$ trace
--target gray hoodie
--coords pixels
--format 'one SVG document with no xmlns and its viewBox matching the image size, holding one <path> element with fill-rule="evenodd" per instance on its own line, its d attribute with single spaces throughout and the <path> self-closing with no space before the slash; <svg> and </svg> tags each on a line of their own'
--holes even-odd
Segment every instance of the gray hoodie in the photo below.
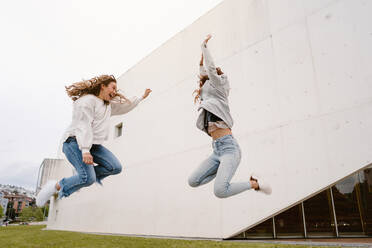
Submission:
<svg viewBox="0 0 372 248">
<path fill-rule="evenodd" d="M 205 110 L 209 111 L 223 120 L 227 125 L 231 129 L 233 125 L 233 120 L 231 116 L 229 107 L 228 103 L 228 99 L 230 87 L 228 79 L 226 74 L 218 75 L 213 60 L 205 42 L 203 42 L 201 47 L 204 59 L 205 69 L 206 73 L 209 78 L 204 84 L 202 88 L 200 97 L 201 101 L 199 106 L 198 111 L 200 111 L 196 124 L 197 127 L 208 134 L 207 130 L 204 127 L 204 120 Z"/>
</svg>

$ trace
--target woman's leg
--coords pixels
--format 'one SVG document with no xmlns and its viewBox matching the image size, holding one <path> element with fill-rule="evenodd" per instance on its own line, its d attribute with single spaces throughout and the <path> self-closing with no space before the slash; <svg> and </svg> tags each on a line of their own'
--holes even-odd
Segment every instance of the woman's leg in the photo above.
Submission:
<svg viewBox="0 0 372 248">
<path fill-rule="evenodd" d="M 197 187 L 204 184 L 208 183 L 216 177 L 216 173 L 218 169 L 219 163 L 219 162 L 215 154 L 212 154 L 212 155 L 202 162 L 199 166 L 191 175 L 188 180 L 189 185 L 192 187 Z"/>
<path fill-rule="evenodd" d="M 74 175 L 68 178 L 64 178 L 58 183 L 61 188 L 59 192 L 59 198 L 66 197 L 70 195 L 78 190 L 83 187 L 86 187 L 94 183 L 96 179 L 96 176 L 94 170 L 93 165 L 88 165 L 83 162 L 82 158 L 82 154 L 75 139 L 69 138 L 63 145 L 63 150 L 68 160 L 75 168 L 77 172 L 77 175 Z"/>
<path fill-rule="evenodd" d="M 102 145 L 93 145 L 90 151 L 93 157 L 93 161 L 98 165 L 94 167 L 97 182 L 101 184 L 101 180 L 106 177 L 112 175 L 118 174 L 122 171 L 122 167 L 120 161 L 116 158 L 114 154 Z"/>
<path fill-rule="evenodd" d="M 214 193 L 217 197 L 222 198 L 229 197 L 247 190 L 251 189 L 251 185 L 250 181 L 234 183 L 230 183 L 230 182 L 236 171 L 239 165 L 241 158 L 241 152 L 238 144 L 235 139 L 233 141 L 222 145 L 219 150 L 220 154 L 220 165 L 217 172 L 214 188 Z"/>
</svg>

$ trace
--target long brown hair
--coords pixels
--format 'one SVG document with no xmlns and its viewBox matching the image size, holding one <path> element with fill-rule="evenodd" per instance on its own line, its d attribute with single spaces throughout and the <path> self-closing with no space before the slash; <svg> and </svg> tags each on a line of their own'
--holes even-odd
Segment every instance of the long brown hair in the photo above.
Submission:
<svg viewBox="0 0 372 248">
<path fill-rule="evenodd" d="M 194 102 L 195 103 L 202 101 L 200 99 L 200 97 L 201 93 L 203 85 L 204 85 L 207 80 L 209 80 L 209 79 L 208 75 L 198 75 L 199 79 L 199 88 L 194 90 L 193 93 L 194 95 L 195 93 Z"/>
<path fill-rule="evenodd" d="M 117 82 L 114 76 L 112 75 L 102 75 L 100 76 L 94 77 L 88 80 L 84 80 L 79 82 L 73 83 L 73 84 L 69 86 L 65 86 L 68 96 L 74 101 L 85 95 L 90 94 L 97 96 L 99 95 L 101 89 L 101 85 L 103 85 L 107 86 L 112 82 Z M 116 93 L 115 100 L 120 102 L 129 101 L 125 96 L 117 92 Z M 109 102 L 105 100 L 105 104 L 109 104 Z"/>
</svg>

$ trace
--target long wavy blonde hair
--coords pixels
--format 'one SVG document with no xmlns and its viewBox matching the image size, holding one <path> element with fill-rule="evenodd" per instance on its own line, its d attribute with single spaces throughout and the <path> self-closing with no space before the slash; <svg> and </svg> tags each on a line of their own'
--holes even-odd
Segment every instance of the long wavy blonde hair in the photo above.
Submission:
<svg viewBox="0 0 372 248">
<path fill-rule="evenodd" d="M 102 75 L 100 76 L 94 77 L 88 80 L 84 80 L 79 82 L 73 83 L 73 84 L 69 86 L 65 86 L 68 96 L 74 101 L 85 95 L 90 94 L 97 96 L 99 95 L 101 89 L 101 85 L 103 85 L 107 86 L 112 82 L 117 82 L 114 76 L 112 75 Z M 116 95 L 113 100 L 113 101 L 120 102 L 130 101 L 122 94 L 117 92 L 116 91 Z M 105 104 L 109 104 L 109 102 L 105 100 Z"/>
<path fill-rule="evenodd" d="M 194 102 L 194 103 L 201 102 L 200 97 L 202 89 L 203 86 L 206 81 L 210 79 L 209 78 L 208 75 L 198 75 L 199 79 L 199 88 L 194 90 L 193 92 L 193 96 L 195 93 Z"/>
</svg>

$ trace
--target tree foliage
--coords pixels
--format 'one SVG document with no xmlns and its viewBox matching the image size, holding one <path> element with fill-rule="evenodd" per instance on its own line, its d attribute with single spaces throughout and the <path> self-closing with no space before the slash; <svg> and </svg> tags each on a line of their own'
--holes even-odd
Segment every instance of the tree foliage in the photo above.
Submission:
<svg viewBox="0 0 372 248">
<path fill-rule="evenodd" d="M 43 221 L 43 212 L 41 208 L 29 206 L 29 207 L 24 208 L 21 213 L 19 217 L 20 220 L 24 222 L 29 221 Z"/>
<path fill-rule="evenodd" d="M 42 211 L 44 216 L 47 217 L 48 217 L 49 209 L 49 204 L 46 205 L 42 207 L 41 208 Z"/>
<path fill-rule="evenodd" d="M 4 216 L 3 210 L 4 211 L 2 206 L 0 204 L 0 218 L 3 218 Z"/>
<path fill-rule="evenodd" d="M 7 210 L 6 215 L 9 219 L 13 219 L 14 220 L 16 216 L 16 214 L 15 209 L 11 206 L 13 205 L 8 204 L 8 206 Z"/>
</svg>

